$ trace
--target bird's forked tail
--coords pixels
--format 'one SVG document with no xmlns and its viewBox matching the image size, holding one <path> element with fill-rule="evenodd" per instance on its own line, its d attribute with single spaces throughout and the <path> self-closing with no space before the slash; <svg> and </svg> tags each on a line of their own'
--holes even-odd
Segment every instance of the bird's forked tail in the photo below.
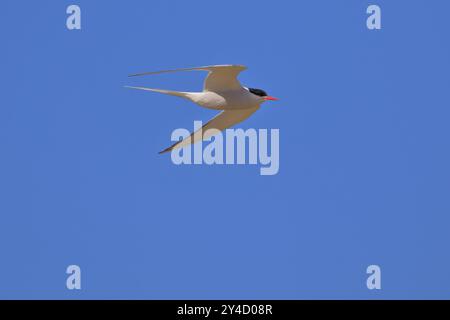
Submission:
<svg viewBox="0 0 450 320">
<path fill-rule="evenodd" d="M 127 88 L 142 90 L 147 91 L 156 92 L 169 95 L 181 97 L 186 98 L 188 98 L 189 93 L 188 92 L 170 91 L 172 90 L 157 89 L 142 87 L 128 86 L 124 86 Z"/>
</svg>

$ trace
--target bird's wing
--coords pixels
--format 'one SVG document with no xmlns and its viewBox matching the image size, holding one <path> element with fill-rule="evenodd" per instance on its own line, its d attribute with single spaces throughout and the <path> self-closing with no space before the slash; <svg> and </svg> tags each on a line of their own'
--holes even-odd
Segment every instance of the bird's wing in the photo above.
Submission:
<svg viewBox="0 0 450 320">
<path fill-rule="evenodd" d="M 193 71 L 195 70 L 208 71 L 209 73 L 204 83 L 204 90 L 207 91 L 221 92 L 240 88 L 241 86 L 237 78 L 240 72 L 248 68 L 244 66 L 240 65 L 216 65 L 212 66 L 208 66 L 192 68 L 177 69 L 171 70 L 166 70 L 154 72 L 149 72 L 130 75 L 130 77 L 165 73 L 183 71 Z"/>
<path fill-rule="evenodd" d="M 204 83 L 204 90 L 206 91 L 221 92 L 231 90 L 235 90 L 241 88 L 241 85 L 237 78 L 240 72 L 241 72 L 247 68 L 245 66 L 235 65 L 231 65 L 227 66 L 214 66 L 209 68 L 209 73 Z"/>
<path fill-rule="evenodd" d="M 259 109 L 259 106 L 254 108 L 248 109 L 224 110 L 212 119 L 201 128 L 193 133 L 189 136 L 160 152 L 160 154 L 171 151 L 175 149 L 181 148 L 186 146 L 197 142 L 217 134 L 217 131 L 208 129 L 214 129 L 222 131 L 230 127 L 243 121 L 249 117 L 255 112 Z M 200 135 L 200 130 L 203 132 Z"/>
</svg>

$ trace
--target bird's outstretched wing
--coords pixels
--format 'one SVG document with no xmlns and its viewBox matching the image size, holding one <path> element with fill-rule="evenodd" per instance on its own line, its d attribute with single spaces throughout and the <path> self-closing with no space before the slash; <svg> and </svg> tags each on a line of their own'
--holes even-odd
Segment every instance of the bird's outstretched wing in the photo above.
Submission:
<svg viewBox="0 0 450 320">
<path fill-rule="evenodd" d="M 192 71 L 197 70 L 204 71 L 208 71 L 208 75 L 205 80 L 204 85 L 204 91 L 208 91 L 221 92 L 240 88 L 241 86 L 237 78 L 240 72 L 248 68 L 242 65 L 215 65 L 213 66 L 208 66 L 192 68 L 177 69 L 171 70 L 166 70 L 154 72 L 149 72 L 130 75 L 130 77 L 139 76 L 150 75 L 164 73 L 183 71 Z"/>
<path fill-rule="evenodd" d="M 171 151 L 175 149 L 181 148 L 197 142 L 217 134 L 217 131 L 208 129 L 214 129 L 222 131 L 230 127 L 243 121 L 249 117 L 255 112 L 259 109 L 259 105 L 258 107 L 247 109 L 225 110 L 220 113 L 203 126 L 202 128 L 193 133 L 189 136 L 160 152 L 160 154 Z"/>
</svg>

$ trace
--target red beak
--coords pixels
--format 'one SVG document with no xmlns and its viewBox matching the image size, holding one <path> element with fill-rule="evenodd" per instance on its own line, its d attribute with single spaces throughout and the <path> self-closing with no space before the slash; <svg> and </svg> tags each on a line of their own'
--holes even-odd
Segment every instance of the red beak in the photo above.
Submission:
<svg viewBox="0 0 450 320">
<path fill-rule="evenodd" d="M 270 96 L 266 96 L 265 95 L 264 100 L 269 101 L 276 101 L 280 99 Z"/>
</svg>

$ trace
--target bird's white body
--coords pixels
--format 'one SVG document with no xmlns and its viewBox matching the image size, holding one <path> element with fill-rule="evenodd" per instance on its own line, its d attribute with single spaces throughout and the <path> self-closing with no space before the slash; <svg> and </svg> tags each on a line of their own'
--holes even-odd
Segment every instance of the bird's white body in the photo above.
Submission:
<svg viewBox="0 0 450 320">
<path fill-rule="evenodd" d="M 131 88 L 161 93 L 181 97 L 189 100 L 204 108 L 219 110 L 223 111 L 202 127 L 202 134 L 198 135 L 194 133 L 189 137 L 176 143 L 161 152 L 167 152 L 175 149 L 180 148 L 206 138 L 214 134 L 213 132 L 221 131 L 246 119 L 254 113 L 266 99 L 252 93 L 246 88 L 241 85 L 237 79 L 238 74 L 247 67 L 236 65 L 221 65 L 214 66 L 153 72 L 133 75 L 136 76 L 181 71 L 201 70 L 209 72 L 204 84 L 204 90 L 201 92 L 185 92 L 139 87 L 128 87 Z M 213 130 L 207 131 L 210 129 L 217 129 Z"/>
<path fill-rule="evenodd" d="M 203 92 L 186 92 L 186 98 L 200 106 L 210 109 L 219 110 L 251 109 L 256 107 L 260 105 L 264 100 L 257 96 L 251 93 L 243 87 L 235 90 L 220 92 L 205 91 Z"/>
</svg>

